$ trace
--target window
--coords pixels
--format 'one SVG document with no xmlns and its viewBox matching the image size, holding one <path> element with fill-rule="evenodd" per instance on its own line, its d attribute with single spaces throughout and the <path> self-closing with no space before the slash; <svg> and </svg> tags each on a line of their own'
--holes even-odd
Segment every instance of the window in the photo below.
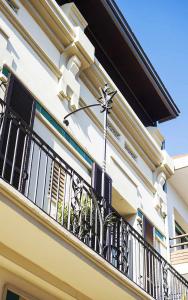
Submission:
<svg viewBox="0 0 188 300">
<path fill-rule="evenodd" d="M 19 297 L 20 296 L 15 293 L 9 290 L 7 290 L 6 296 L 6 300 L 21 300 L 21 298 Z"/>
<path fill-rule="evenodd" d="M 29 300 L 31 299 L 33 300 L 36 299 L 27 294 L 21 291 L 14 287 L 9 287 L 9 286 L 5 288 L 3 296 L 3 300 Z"/>
<path fill-rule="evenodd" d="M 176 221 L 175 224 L 175 235 L 178 236 L 186 234 L 186 233 L 182 228 Z M 188 237 L 181 237 L 176 239 L 176 244 L 179 244 L 188 242 Z M 175 248 L 177 249 L 175 250 L 179 250 L 186 249 L 188 248 L 188 245 L 183 245 Z"/>
<path fill-rule="evenodd" d="M 153 246 L 154 242 L 154 228 L 153 226 L 145 216 L 144 218 L 144 223 L 143 221 L 144 229 L 144 237 L 147 242 L 151 245 Z"/>
<path fill-rule="evenodd" d="M 112 124 L 111 122 L 107 121 L 107 126 L 108 128 L 116 139 L 119 140 L 120 140 L 120 136 L 121 136 L 119 133 Z"/>
<path fill-rule="evenodd" d="M 124 147 L 125 149 L 132 158 L 136 161 L 137 160 L 137 156 L 134 151 L 128 144 L 129 143 L 125 142 Z"/>
<path fill-rule="evenodd" d="M 18 5 L 16 4 L 15 0 L 6 0 L 6 1 L 8 4 L 12 9 L 15 13 L 17 13 L 19 9 Z"/>
</svg>

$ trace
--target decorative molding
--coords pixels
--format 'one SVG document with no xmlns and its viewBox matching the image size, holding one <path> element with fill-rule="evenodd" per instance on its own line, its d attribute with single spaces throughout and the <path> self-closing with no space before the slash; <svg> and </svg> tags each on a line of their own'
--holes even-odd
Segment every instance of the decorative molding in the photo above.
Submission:
<svg viewBox="0 0 188 300">
<path fill-rule="evenodd" d="M 73 26 L 75 26 L 82 27 L 80 28 L 84 31 L 88 24 L 87 22 L 82 15 L 76 6 L 72 1 L 71 3 L 67 3 L 61 6 L 61 8 L 71 22 Z"/>
<path fill-rule="evenodd" d="M 9 39 L 9 35 L 4 28 L 3 29 L 1 24 L 0 26 L 0 33 L 7 41 Z"/>
<path fill-rule="evenodd" d="M 80 88 L 80 84 L 78 80 L 77 76 L 80 70 L 81 65 L 81 61 L 79 59 L 75 54 L 74 56 L 70 57 L 65 67 L 64 64 L 61 70 L 62 72 L 62 76 L 59 82 L 59 95 L 64 98 L 70 100 L 70 106 L 72 110 L 75 110 L 79 108 Z"/>
<path fill-rule="evenodd" d="M 1 26 L 4 24 L 0 24 L 0 38 L 1 42 L 0 49 L 0 70 L 3 70 L 2 69 L 4 64 L 8 64 L 8 65 L 12 66 L 13 60 L 12 52 L 11 54 L 10 51 L 7 50 L 7 48 L 10 42 L 9 41 L 9 37 L 10 39 L 9 33 L 3 27 L 5 26 Z M 4 75 L 1 71 L 0 77 L 2 81 L 5 81 L 6 79 Z"/>
<path fill-rule="evenodd" d="M 82 29 L 78 26 L 75 27 L 68 18 L 61 7 L 53 0 L 29 0 L 31 1 L 24 0 L 20 0 L 25 7 L 27 8 L 28 12 L 32 15 L 35 20 L 41 27 L 60 52 L 66 57 L 70 58 L 71 56 L 76 55 L 80 59 L 82 66 L 82 70 L 89 67 L 94 61 L 94 52 L 95 50 L 89 39 L 87 37 Z"/>
<path fill-rule="evenodd" d="M 0 9 L 9 21 L 24 39 L 32 48 L 38 55 L 42 60 L 49 68 L 54 74 L 54 75 L 58 77 L 58 78 L 61 77 L 61 72 L 58 67 L 53 62 L 45 52 L 32 37 L 29 33 L 20 22 L 18 17 L 12 10 L 5 0 L 0 0 Z"/>
<path fill-rule="evenodd" d="M 128 144 L 125 140 L 124 147 L 125 149 L 134 160 L 136 161 L 138 157 L 134 150 L 133 149 L 129 144 L 129 142 Z"/>
<path fill-rule="evenodd" d="M 157 193 L 156 192 L 156 189 L 151 182 L 144 174 L 140 169 L 134 159 L 129 155 L 125 149 L 122 149 L 121 144 L 120 146 L 114 136 L 111 134 L 109 134 L 108 137 L 109 142 L 111 143 L 125 161 L 127 161 L 142 181 L 148 190 L 153 194 Z M 102 133 L 103 131 L 103 127 L 101 123 L 95 116 L 93 112 L 89 109 L 88 108 L 85 112 Z M 81 104 L 82 105 L 86 105 L 82 99 Z"/>
<path fill-rule="evenodd" d="M 119 142 L 120 141 L 121 135 L 112 123 L 112 122 L 108 120 L 107 123 L 107 127 L 108 129 L 118 141 Z"/>
<path fill-rule="evenodd" d="M 65 14 L 59 6 L 54 0 L 29 0 L 31 1 L 25 0 L 20 0 L 23 5 L 26 6 L 28 1 L 32 5 L 28 6 L 29 12 L 31 7 L 32 6 L 41 17 L 43 19 L 46 26 L 51 29 L 61 43 L 66 47 L 71 43 L 73 42 L 76 36 L 74 29 L 71 23 Z"/>
<path fill-rule="evenodd" d="M 99 86 L 103 86 L 103 83 L 108 82 L 110 87 L 114 90 L 118 91 L 115 97 L 113 108 L 113 111 L 118 118 L 121 119 L 122 124 L 130 133 L 133 137 L 150 159 L 155 166 L 159 166 L 163 160 L 163 155 L 160 149 L 157 144 L 134 112 L 126 100 L 110 78 L 104 69 L 99 62 L 95 58 L 95 63 L 83 73 L 81 74 L 81 78 L 89 89 L 93 84 L 92 92 L 98 91 Z M 89 80 L 91 83 L 88 87 L 88 82 Z"/>
<path fill-rule="evenodd" d="M 163 187 L 165 183 L 167 178 L 166 177 L 165 173 L 164 172 L 160 172 L 157 177 L 157 181 L 161 189 L 163 189 Z"/>
<path fill-rule="evenodd" d="M 66 132 L 62 126 L 58 124 L 58 123 L 42 106 L 38 103 L 37 102 L 37 107 L 38 115 L 41 121 L 46 124 L 49 129 L 49 130 L 54 132 L 53 133 L 59 138 L 68 148 L 77 158 L 83 162 L 88 169 L 90 169 L 93 161 L 91 157 L 86 151 L 86 149 L 83 149 L 82 145 L 79 144 L 71 134 Z"/>
<path fill-rule="evenodd" d="M 163 141 L 164 141 L 164 137 L 161 133 L 159 129 L 156 127 L 149 126 L 148 128 L 147 126 L 147 129 L 148 131 L 157 143 L 160 148 L 161 149 Z"/>
</svg>

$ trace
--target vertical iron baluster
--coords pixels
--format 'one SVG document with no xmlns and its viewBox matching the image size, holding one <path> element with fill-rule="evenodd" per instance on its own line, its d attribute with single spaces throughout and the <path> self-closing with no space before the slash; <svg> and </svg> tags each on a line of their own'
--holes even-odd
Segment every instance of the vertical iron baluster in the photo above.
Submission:
<svg viewBox="0 0 188 300">
<path fill-rule="evenodd" d="M 12 167 L 10 179 L 10 183 L 12 186 L 14 174 L 15 165 L 17 153 L 18 144 L 20 131 L 20 122 L 18 122 L 18 124 L 16 125 L 18 125 L 16 134 L 16 138 L 14 150 L 12 165 Z"/>
<path fill-rule="evenodd" d="M 97 230 L 98 232 L 98 211 L 96 207 L 95 209 L 95 239 L 94 250 L 97 251 L 97 243 L 99 239 L 98 234 Z"/>
<path fill-rule="evenodd" d="M 51 174 L 51 181 L 50 179 L 51 183 L 50 186 L 49 199 L 49 203 L 50 201 L 49 206 L 49 213 L 48 213 L 51 217 L 52 202 L 52 197 L 53 183 L 53 178 L 54 174 L 53 176 L 54 172 L 54 158 L 53 157 L 52 162 L 51 171 L 52 169 Z"/>
<path fill-rule="evenodd" d="M 70 230 L 71 220 L 71 210 L 72 206 L 71 208 L 72 200 L 72 194 L 73 188 L 72 183 L 73 185 L 73 180 L 74 172 L 72 172 L 71 175 L 70 183 L 69 192 L 68 206 L 67 217 L 67 230 Z"/>
<path fill-rule="evenodd" d="M 34 138 L 31 143 L 32 147 L 31 145 L 30 158 L 30 163 L 29 163 L 30 165 L 28 167 L 28 174 L 27 185 L 25 193 L 26 197 L 28 197 L 30 188 L 31 178 L 32 169 L 33 163 L 34 151 L 35 145 Z M 31 198 L 30 200 L 32 200 Z"/>
<path fill-rule="evenodd" d="M 88 232 L 87 228 L 88 224 L 87 226 L 88 222 L 87 224 L 88 219 L 87 221 L 88 215 L 87 216 L 88 212 L 88 208 L 89 210 L 88 201 L 88 196 L 86 191 L 85 190 L 86 195 L 85 193 L 85 209 L 84 222 L 85 222 L 84 226 L 84 230 L 83 235 L 84 233 L 84 240 L 87 245 L 88 245 L 88 240 L 87 236 L 88 238 Z"/>
<path fill-rule="evenodd" d="M 122 225 L 123 227 L 122 222 L 123 222 L 122 220 L 122 216 L 120 219 L 119 237 L 119 252 L 120 250 L 119 257 L 119 269 L 122 273 L 123 271 L 123 244 L 122 239 L 123 241 L 123 236 Z"/>
<path fill-rule="evenodd" d="M 49 158 L 49 152 L 48 150 L 46 154 L 45 167 L 44 181 L 43 192 L 42 201 L 41 205 L 42 209 L 44 209 L 44 205 L 45 197 L 46 192 L 45 192 L 46 190 L 47 176 L 48 160 Z"/>
<path fill-rule="evenodd" d="M 36 204 L 37 191 L 38 187 L 39 177 L 40 170 L 41 158 L 41 147 L 39 147 L 39 152 L 37 165 L 36 174 L 37 174 L 36 177 L 35 185 L 34 194 L 34 203 Z"/>
<path fill-rule="evenodd" d="M 152 273 L 151 272 L 151 251 L 149 247 L 148 252 L 148 257 L 149 271 L 147 275 L 148 276 L 149 290 L 149 294 L 152 295 L 151 290 L 151 280 L 152 282 L 151 277 Z"/>
<path fill-rule="evenodd" d="M 143 275 L 144 281 L 143 279 L 144 283 L 144 290 L 147 291 L 147 270 L 148 266 L 147 261 L 147 249 L 145 245 L 145 242 L 143 246 L 144 247 L 143 252 L 144 252 L 143 259 L 143 264 L 144 266 L 143 271 Z"/>
<path fill-rule="evenodd" d="M 56 208 L 56 218 L 55 218 L 57 222 L 59 222 L 58 217 L 59 209 L 58 205 L 60 205 L 59 193 L 60 185 L 61 170 L 61 168 L 59 162 L 56 162 L 56 166 L 58 167 L 58 182 L 57 189 Z"/>
<path fill-rule="evenodd" d="M 89 231 L 89 246 L 92 247 L 92 235 L 93 221 L 93 201 L 91 196 L 89 192 L 88 194 L 90 201 L 90 216 Z"/>
<path fill-rule="evenodd" d="M 21 162 L 21 166 L 19 180 L 18 190 L 20 191 L 21 190 L 21 186 L 23 182 L 24 178 L 23 177 L 23 170 L 25 161 L 26 147 L 28 135 L 26 131 L 25 133 L 23 128 L 22 128 L 25 135 L 24 138 L 24 144 L 22 157 Z"/>
<path fill-rule="evenodd" d="M 120 230 L 121 222 L 121 218 L 119 218 L 117 226 L 117 249 L 118 253 L 117 262 L 117 267 L 119 271 L 120 268 Z"/>
<path fill-rule="evenodd" d="M 11 117 L 10 118 L 9 128 L 8 130 L 7 141 L 5 151 L 3 164 L 2 171 L 2 178 L 4 178 L 4 174 L 6 165 L 7 158 L 9 146 L 10 134 L 11 134 L 12 124 L 13 121 Z"/>
<path fill-rule="evenodd" d="M 64 224 L 64 218 L 65 208 L 66 196 L 67 186 L 68 178 L 67 180 L 68 176 L 68 171 L 65 171 L 63 168 L 63 172 L 65 172 L 64 183 L 64 193 L 63 197 L 62 210 L 62 222 L 61 220 L 62 227 Z"/>
</svg>

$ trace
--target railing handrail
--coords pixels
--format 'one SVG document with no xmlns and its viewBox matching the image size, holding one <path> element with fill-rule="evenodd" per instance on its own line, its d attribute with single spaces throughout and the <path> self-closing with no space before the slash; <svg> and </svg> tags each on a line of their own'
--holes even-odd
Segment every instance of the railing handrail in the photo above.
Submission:
<svg viewBox="0 0 188 300">
<path fill-rule="evenodd" d="M 54 154 L 54 155 L 53 159 L 58 158 L 57 163 L 62 162 L 67 168 L 68 169 L 73 170 L 76 175 L 88 186 L 88 188 L 90 187 L 89 183 L 83 178 L 74 170 L 73 169 L 67 162 L 63 160 L 61 156 L 52 149 L 39 135 L 34 131 L 32 127 L 27 124 L 19 115 L 19 114 L 14 111 L 10 106 L 8 109 L 12 114 L 16 116 L 17 120 L 21 122 L 21 124 L 29 133 L 37 138 L 37 140 L 39 140 L 43 146 L 45 146 L 48 150 Z M 3 104 L 6 108 L 6 102 L 1 99 L 0 98 L 0 103 Z"/>
<path fill-rule="evenodd" d="M 170 238 L 170 240 L 173 240 L 181 238 L 188 237 L 188 233 L 180 235 Z"/>
<path fill-rule="evenodd" d="M 184 243 L 179 243 L 174 245 L 170 245 L 170 248 L 174 248 L 182 246 L 184 246 L 188 245 L 188 242 L 182 242 Z"/>
</svg>

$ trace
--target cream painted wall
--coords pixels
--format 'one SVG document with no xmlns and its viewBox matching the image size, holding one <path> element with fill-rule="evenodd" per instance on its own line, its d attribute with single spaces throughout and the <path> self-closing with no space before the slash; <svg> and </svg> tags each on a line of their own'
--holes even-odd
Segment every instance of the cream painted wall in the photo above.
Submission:
<svg viewBox="0 0 188 300">
<path fill-rule="evenodd" d="M 43 290 L 42 290 L 35 285 L 31 283 L 30 283 L 19 276 L 18 273 L 11 272 L 5 268 L 0 267 L 0 293 L 1 297 L 3 294 L 3 298 L 0 299 L 2 300 L 6 300 L 5 296 L 7 289 L 7 288 L 20 296 L 25 296 L 25 297 L 21 299 L 30 300 L 38 300 L 36 299 L 45 300 L 55 300 L 60 299 L 60 298 Z M 66 298 L 62 299 L 65 300 L 65 299 Z"/>
<path fill-rule="evenodd" d="M 188 206 L 181 197 L 180 197 L 172 186 L 173 185 L 168 184 L 168 195 L 167 193 L 168 199 L 168 219 L 169 235 L 170 237 L 174 237 L 175 235 L 175 221 L 177 221 L 181 227 L 186 231 L 184 232 L 188 232 Z"/>
</svg>

